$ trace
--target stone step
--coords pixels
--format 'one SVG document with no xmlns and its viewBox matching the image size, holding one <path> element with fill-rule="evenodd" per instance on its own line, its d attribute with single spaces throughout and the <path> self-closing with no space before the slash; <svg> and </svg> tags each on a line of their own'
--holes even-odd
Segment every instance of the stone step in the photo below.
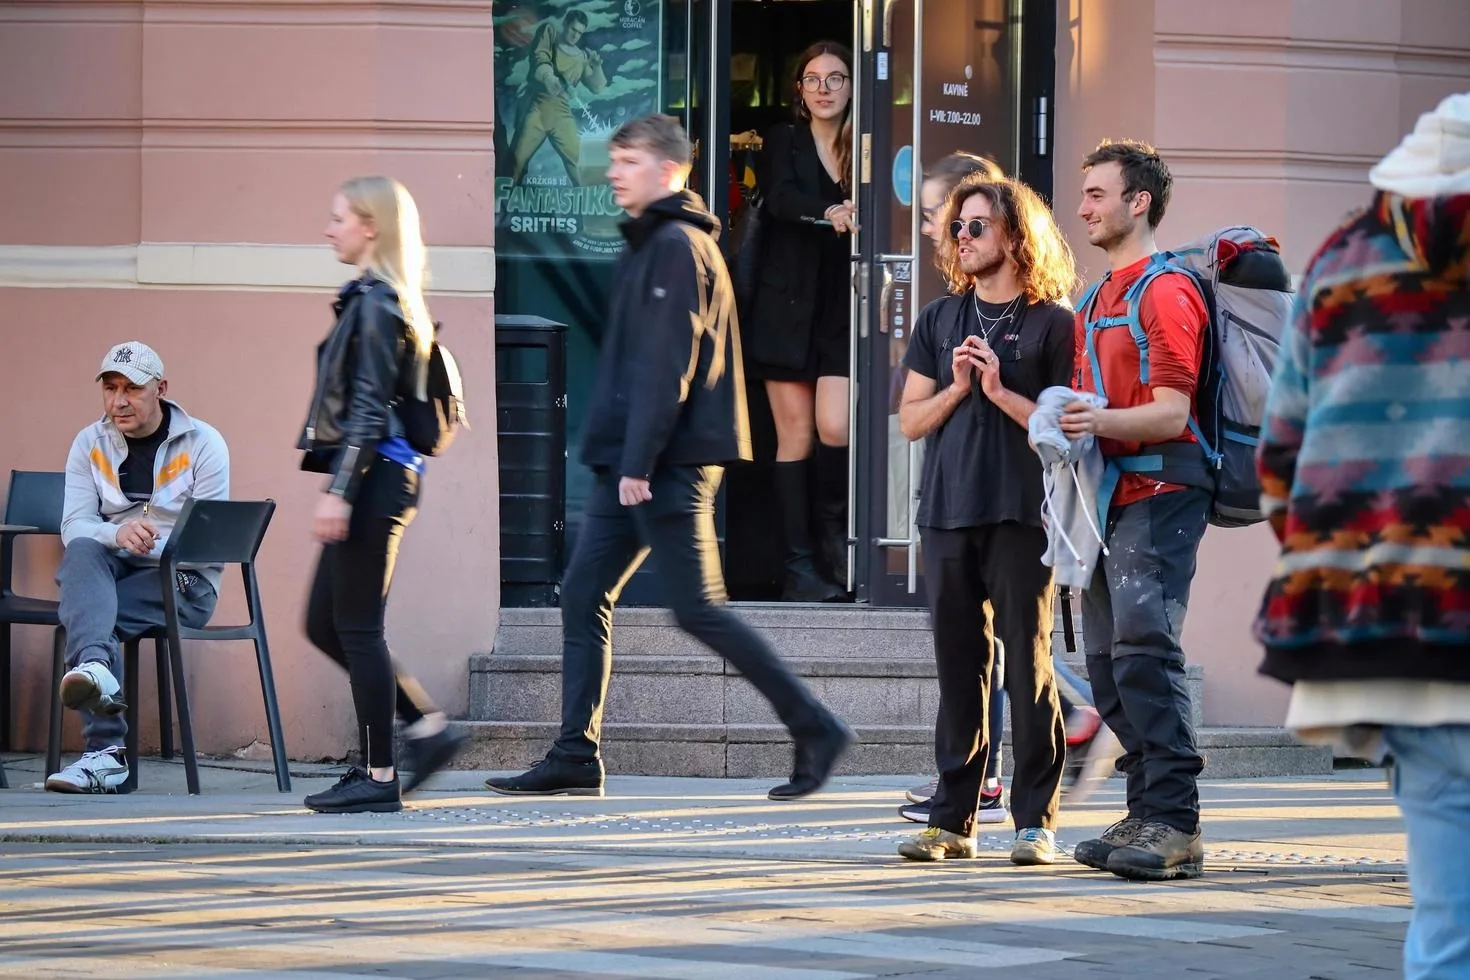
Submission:
<svg viewBox="0 0 1470 980">
<path fill-rule="evenodd" d="M 724 778 L 783 777 L 789 774 L 792 758 L 786 731 L 778 725 L 746 724 L 606 724 L 603 728 L 603 753 L 608 772 L 615 775 L 656 775 Z M 1204 728 L 1197 730 L 1197 745 L 1208 760 L 1201 778 L 1242 778 L 1315 775 L 1333 772 L 1331 749 L 1299 744 L 1284 730 L 1269 728 Z M 926 726 L 856 725 L 858 742 L 837 769 L 842 775 L 922 775 L 933 771 L 932 727 Z M 454 766 L 465 769 L 520 770 L 541 759 L 557 734 L 558 725 L 550 722 L 465 722 L 464 729 L 472 739 Z M 1003 772 L 1010 774 L 1010 752 L 1003 753 Z"/>
<path fill-rule="evenodd" d="M 709 653 L 693 656 L 620 654 L 615 655 L 604 718 L 611 722 L 630 724 L 774 724 L 776 719 L 765 700 L 734 668 Z M 786 662 L 833 711 L 853 725 L 895 725 L 930 724 L 937 710 L 939 693 L 932 656 L 925 660 L 840 657 L 789 657 Z M 561 654 L 513 655 L 475 654 L 470 661 L 469 720 L 502 722 L 550 722 L 560 717 Z M 1196 726 L 1201 724 L 1203 669 L 1194 664 L 1186 668 Z"/>
<path fill-rule="evenodd" d="M 927 610 L 824 604 L 770 603 L 732 603 L 729 608 L 764 635 L 784 657 L 835 657 L 933 661 L 932 639 Z M 614 642 L 617 655 L 690 657 L 710 655 L 706 647 L 679 629 L 671 613 L 660 608 L 633 607 L 617 609 L 614 614 Z M 560 655 L 562 643 L 560 609 L 503 609 L 495 643 L 495 652 L 519 655 Z M 1059 602 L 1052 637 L 1058 650 L 1065 650 Z M 1080 653 L 1066 656 L 1080 660 Z"/>
</svg>

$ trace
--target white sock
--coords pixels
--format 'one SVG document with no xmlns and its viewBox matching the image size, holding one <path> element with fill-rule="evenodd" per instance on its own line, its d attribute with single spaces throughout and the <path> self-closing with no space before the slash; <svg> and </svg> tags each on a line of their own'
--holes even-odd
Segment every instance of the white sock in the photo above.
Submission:
<svg viewBox="0 0 1470 980">
<path fill-rule="evenodd" d="M 993 795 L 1000 790 L 1000 782 L 998 778 L 986 778 L 984 786 L 984 792 L 988 795 Z"/>
<path fill-rule="evenodd" d="M 427 737 L 438 734 L 447 727 L 447 716 L 441 712 L 435 712 L 424 716 L 418 721 L 405 727 L 404 734 L 409 738 L 415 739 Z"/>
</svg>

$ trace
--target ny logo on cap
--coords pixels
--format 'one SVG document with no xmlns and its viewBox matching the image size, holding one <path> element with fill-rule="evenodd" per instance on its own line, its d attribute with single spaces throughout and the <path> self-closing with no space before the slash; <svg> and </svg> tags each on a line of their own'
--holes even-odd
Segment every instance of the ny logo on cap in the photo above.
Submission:
<svg viewBox="0 0 1470 980">
<path fill-rule="evenodd" d="M 132 361 L 133 353 L 130 347 L 124 346 L 116 351 L 113 359 L 114 363 L 125 364 L 130 364 Z"/>
</svg>

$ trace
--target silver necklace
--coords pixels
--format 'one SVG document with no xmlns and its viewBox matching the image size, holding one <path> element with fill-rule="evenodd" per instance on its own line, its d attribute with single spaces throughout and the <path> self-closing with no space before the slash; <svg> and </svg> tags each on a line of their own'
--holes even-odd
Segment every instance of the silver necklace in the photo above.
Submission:
<svg viewBox="0 0 1470 980">
<path fill-rule="evenodd" d="M 979 307 L 978 292 L 972 288 L 972 302 L 981 327 L 983 338 L 988 346 L 993 346 L 992 339 L 1002 323 L 1013 317 L 1021 296 L 1019 293 L 997 317 L 992 318 L 985 315 Z"/>
</svg>

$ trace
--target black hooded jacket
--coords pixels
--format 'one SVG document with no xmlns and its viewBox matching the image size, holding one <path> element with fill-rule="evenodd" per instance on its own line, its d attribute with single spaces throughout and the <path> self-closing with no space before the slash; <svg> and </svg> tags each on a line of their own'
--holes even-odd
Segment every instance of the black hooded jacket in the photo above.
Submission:
<svg viewBox="0 0 1470 980">
<path fill-rule="evenodd" d="M 662 466 L 721 464 L 752 458 L 738 327 L 732 284 L 715 238 L 720 224 L 695 193 L 686 191 L 664 198 L 620 226 L 627 243 L 616 270 L 609 318 L 586 416 L 581 457 L 587 466 L 645 480 Z"/>
</svg>

